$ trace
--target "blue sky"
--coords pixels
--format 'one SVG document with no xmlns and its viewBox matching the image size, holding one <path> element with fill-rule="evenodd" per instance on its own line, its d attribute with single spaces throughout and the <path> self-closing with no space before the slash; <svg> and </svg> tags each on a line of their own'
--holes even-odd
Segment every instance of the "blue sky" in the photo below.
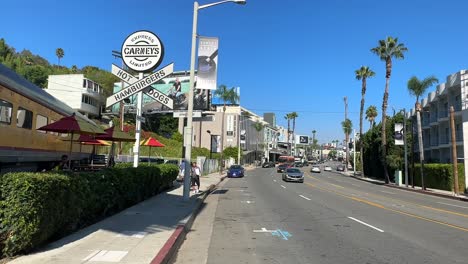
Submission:
<svg viewBox="0 0 468 264">
<path fill-rule="evenodd" d="M 396 0 L 388 2 L 368 0 L 297 0 L 293 1 L 265 0 L 250 0 L 243 6 L 228 3 L 199 11 L 198 35 L 219 37 L 219 53 L 218 84 L 241 87 L 241 105 L 259 114 L 266 112 L 275 112 L 279 124 L 285 125 L 284 114 L 294 111 L 298 112 L 297 133 L 311 135 L 311 130 L 316 130 L 318 139 L 323 142 L 344 138 L 340 122 L 344 119 L 344 96 L 348 97 L 349 117 L 358 131 L 359 127 L 359 111 L 361 95 L 361 83 L 355 79 L 354 71 L 362 65 L 370 66 L 376 73 L 375 77 L 369 80 L 366 98 L 366 107 L 372 104 L 378 106 L 380 122 L 382 98 L 385 82 L 385 65 L 369 50 L 377 45 L 377 41 L 388 36 L 398 37 L 409 49 L 404 60 L 394 61 L 390 90 L 388 114 L 392 114 L 392 106 L 397 110 L 412 107 L 415 99 L 408 94 L 406 83 L 413 74 L 420 78 L 434 75 L 443 83 L 448 75 L 468 67 L 468 37 L 466 33 L 468 1 L 460 0 L 432 1 L 424 0 Z M 176 70 L 189 70 L 190 59 L 193 1 L 185 0 L 141 0 L 137 1 L 121 0 L 92 0 L 70 1 L 48 0 L 15 0 L 2 3 L 2 14 L 0 18 L 0 37 L 19 51 L 28 49 L 56 64 L 55 49 L 61 47 L 66 53 L 60 64 L 68 66 L 76 65 L 80 68 L 89 64 L 110 71 L 112 63 L 121 64 L 111 56 L 111 50 L 119 50 L 126 36 L 135 31 L 145 29 L 156 33 L 165 45 L 165 56 L 163 65 L 174 61 Z M 201 0 L 200 5 L 212 2 Z M 366 120 L 364 128 L 369 128 Z"/>
</svg>

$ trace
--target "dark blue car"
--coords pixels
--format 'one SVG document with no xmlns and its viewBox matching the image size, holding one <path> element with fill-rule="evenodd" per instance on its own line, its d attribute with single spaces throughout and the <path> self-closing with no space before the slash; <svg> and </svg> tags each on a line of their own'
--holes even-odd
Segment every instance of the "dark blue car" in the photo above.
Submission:
<svg viewBox="0 0 468 264">
<path fill-rule="evenodd" d="M 244 177 L 244 168 L 242 166 L 238 165 L 233 165 L 228 169 L 227 173 L 227 177 L 230 178 Z"/>
</svg>

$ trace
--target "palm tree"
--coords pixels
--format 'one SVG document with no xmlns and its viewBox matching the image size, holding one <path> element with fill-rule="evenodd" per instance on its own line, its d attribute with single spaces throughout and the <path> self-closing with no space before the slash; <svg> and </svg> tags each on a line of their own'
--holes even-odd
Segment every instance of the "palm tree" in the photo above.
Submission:
<svg viewBox="0 0 468 264">
<path fill-rule="evenodd" d="M 293 121 L 292 135 L 292 139 L 294 143 L 295 141 L 295 121 L 298 116 L 297 112 L 292 112 L 291 114 L 290 112 L 290 117 Z M 295 150 L 296 152 L 296 149 Z"/>
<path fill-rule="evenodd" d="M 372 128 L 375 124 L 375 119 L 378 115 L 377 108 L 375 105 L 372 105 L 368 107 L 366 111 L 366 118 L 370 123 L 370 128 Z"/>
<path fill-rule="evenodd" d="M 418 136 L 419 150 L 421 166 L 421 184 L 423 189 L 425 189 L 424 180 L 424 170 L 423 166 L 424 162 L 424 155 L 422 135 L 421 120 L 420 114 L 421 110 L 421 105 L 419 102 L 419 97 L 423 95 L 428 88 L 436 83 L 438 83 L 438 79 L 434 76 L 430 76 L 420 81 L 416 76 L 412 76 L 408 82 L 407 86 L 410 94 L 416 96 L 416 100 L 415 105 L 417 121 Z"/>
<path fill-rule="evenodd" d="M 257 154 L 259 142 L 260 132 L 263 130 L 264 126 L 260 121 L 256 121 L 256 123 L 252 124 L 252 126 L 257 132 L 256 148 L 255 155 L 255 159 L 257 162 Z"/>
<path fill-rule="evenodd" d="M 60 62 L 61 58 L 65 57 L 64 56 L 64 50 L 61 48 L 57 48 L 56 51 L 56 55 L 58 58 L 58 65 L 60 65 Z"/>
<path fill-rule="evenodd" d="M 360 113 L 360 135 L 363 135 L 363 114 L 364 110 L 365 96 L 367 85 L 367 78 L 371 78 L 371 77 L 375 76 L 375 72 L 374 72 L 367 66 L 361 66 L 361 68 L 355 71 L 357 81 L 358 80 L 362 80 L 361 100 Z M 362 175 L 364 176 L 364 172 L 363 153 L 363 144 L 360 144 L 360 159 Z"/>
<path fill-rule="evenodd" d="M 408 50 L 403 43 L 398 43 L 398 38 L 387 37 L 387 39 L 379 40 L 379 45 L 376 47 L 371 49 L 371 52 L 377 55 L 381 60 L 385 62 L 386 70 L 386 82 L 382 106 L 382 128 L 381 132 L 382 146 L 382 158 L 384 170 L 385 180 L 386 183 L 389 183 L 389 177 L 387 168 L 386 155 L 386 111 L 388 102 L 389 92 L 389 84 L 391 75 L 392 67 L 392 58 L 399 59 L 404 59 L 404 53 Z"/>
<path fill-rule="evenodd" d="M 287 135 L 287 142 L 288 150 L 288 154 L 291 155 L 290 137 L 290 123 L 291 117 L 290 113 L 289 113 L 284 116 L 284 117 L 287 121 L 288 122 Z"/>
<path fill-rule="evenodd" d="M 343 131 L 347 137 L 351 134 L 353 125 L 352 126 L 352 121 L 349 119 L 347 119 L 341 123 L 342 125 Z M 348 164 L 349 160 L 349 146 L 346 146 L 346 161 L 345 170 L 347 171 Z M 346 139 L 346 142 L 348 142 L 348 139 Z"/>
<path fill-rule="evenodd" d="M 240 98 L 237 92 L 236 91 L 235 87 L 229 88 L 228 89 L 226 85 L 220 85 L 216 91 L 215 92 L 215 96 L 222 100 L 223 102 L 223 106 L 222 127 L 221 131 L 222 131 L 221 141 L 220 145 L 221 151 L 220 159 L 221 157 L 220 168 L 220 172 L 221 174 L 223 168 L 222 165 L 224 145 L 224 124 L 226 107 L 226 103 L 230 102 L 228 103 L 234 104 L 238 102 Z"/>
</svg>

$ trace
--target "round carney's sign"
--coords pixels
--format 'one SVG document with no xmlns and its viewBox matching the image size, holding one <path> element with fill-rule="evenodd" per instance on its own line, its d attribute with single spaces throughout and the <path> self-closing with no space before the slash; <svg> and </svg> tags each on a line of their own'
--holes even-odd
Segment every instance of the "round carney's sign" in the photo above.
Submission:
<svg viewBox="0 0 468 264">
<path fill-rule="evenodd" d="M 128 36 L 123 43 L 121 51 L 123 60 L 126 66 L 131 69 L 138 72 L 143 72 L 150 71 L 156 68 L 161 63 L 164 56 L 164 48 L 162 43 L 158 37 L 152 32 L 143 30 L 135 32 Z"/>
</svg>

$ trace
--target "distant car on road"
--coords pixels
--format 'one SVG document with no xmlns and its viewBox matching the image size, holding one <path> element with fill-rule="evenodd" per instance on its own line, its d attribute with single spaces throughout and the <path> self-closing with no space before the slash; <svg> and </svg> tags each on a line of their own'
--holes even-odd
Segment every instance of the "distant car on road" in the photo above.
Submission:
<svg viewBox="0 0 468 264">
<path fill-rule="evenodd" d="M 284 164 L 280 164 L 277 168 L 277 172 L 281 173 L 285 171 L 287 170 L 285 169 L 291 168 L 291 165 L 286 163 L 282 163 Z"/>
<path fill-rule="evenodd" d="M 320 173 L 321 171 L 320 167 L 316 165 L 312 166 L 312 167 L 310 171 L 316 173 Z"/>
<path fill-rule="evenodd" d="M 294 167 L 303 167 L 303 163 L 301 162 L 295 162 L 294 165 Z"/>
<path fill-rule="evenodd" d="M 237 178 L 240 177 L 244 177 L 244 168 L 240 165 L 231 165 L 227 172 L 227 177 L 229 178 L 233 178 L 233 177 Z"/>
<path fill-rule="evenodd" d="M 332 168 L 329 166 L 325 166 L 324 169 L 324 171 L 332 171 Z"/>
<path fill-rule="evenodd" d="M 302 171 L 296 168 L 289 168 L 283 173 L 282 178 L 282 180 L 285 181 L 292 181 L 304 183 L 304 179 L 303 172 Z"/>
<path fill-rule="evenodd" d="M 343 165 L 338 165 L 336 169 L 338 171 L 344 171 L 345 170 L 345 166 Z"/>
<path fill-rule="evenodd" d="M 271 168 L 275 167 L 275 163 L 273 162 L 265 162 L 264 164 L 263 162 L 262 168 Z"/>
</svg>

